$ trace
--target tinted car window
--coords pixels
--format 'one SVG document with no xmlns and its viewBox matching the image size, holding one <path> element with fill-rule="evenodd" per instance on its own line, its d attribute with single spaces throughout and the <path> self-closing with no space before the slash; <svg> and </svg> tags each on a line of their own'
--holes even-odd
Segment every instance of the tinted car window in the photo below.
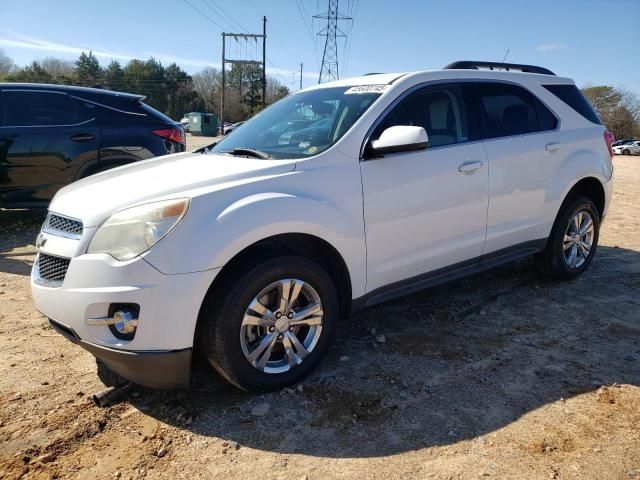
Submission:
<svg viewBox="0 0 640 480">
<path fill-rule="evenodd" d="M 479 99 L 485 121 L 486 137 L 491 138 L 523 134 L 555 129 L 557 122 L 556 118 L 547 108 L 528 91 L 514 85 L 495 83 L 478 83 L 475 87 L 476 94 Z"/>
<path fill-rule="evenodd" d="M 453 84 L 426 86 L 413 92 L 399 102 L 386 116 L 374 131 L 372 139 L 378 139 L 384 130 L 390 127 L 402 125 L 423 127 L 428 135 L 428 147 L 442 146 L 469 141 L 469 130 L 463 92 L 461 86 Z"/>
<path fill-rule="evenodd" d="M 65 94 L 41 92 L 21 92 L 3 91 L 2 96 L 2 126 L 48 126 L 76 124 L 88 119 L 88 114 L 82 109 L 78 103 Z"/>
<path fill-rule="evenodd" d="M 542 85 L 549 91 L 568 105 L 589 121 L 596 124 L 602 124 L 597 114 L 581 92 L 575 85 L 563 85 Z"/>
</svg>

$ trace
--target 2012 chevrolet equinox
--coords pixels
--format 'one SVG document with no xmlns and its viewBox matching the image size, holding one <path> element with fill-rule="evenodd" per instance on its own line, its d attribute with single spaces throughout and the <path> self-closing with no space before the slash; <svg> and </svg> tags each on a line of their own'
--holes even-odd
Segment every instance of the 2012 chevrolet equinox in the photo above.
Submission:
<svg viewBox="0 0 640 480">
<path fill-rule="evenodd" d="M 442 70 L 399 74 L 376 74 L 314 86 L 277 102 L 205 152 L 175 154 L 126 166 L 84 179 L 62 189 L 53 200 L 38 240 L 39 252 L 32 273 L 33 301 L 59 332 L 91 352 L 116 373 L 141 384 L 164 389 L 188 384 L 192 350 L 198 344 L 214 368 L 242 390 L 263 391 L 278 389 L 302 380 L 324 357 L 339 320 L 351 311 L 534 253 L 549 274 L 569 280 L 584 272 L 595 254 L 600 224 L 610 203 L 613 171 L 611 144 L 614 140 L 572 81 L 540 67 L 458 61 Z"/>
</svg>

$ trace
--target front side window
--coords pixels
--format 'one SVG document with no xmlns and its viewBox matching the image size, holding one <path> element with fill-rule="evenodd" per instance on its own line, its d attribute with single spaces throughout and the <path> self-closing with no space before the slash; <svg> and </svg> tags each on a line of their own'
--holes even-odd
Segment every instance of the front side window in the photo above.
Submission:
<svg viewBox="0 0 640 480">
<path fill-rule="evenodd" d="M 514 85 L 498 83 L 477 83 L 474 88 L 481 106 L 485 127 L 485 134 L 487 138 L 493 138 L 524 134 L 554 129 L 557 124 L 557 120 L 549 110 L 527 90 Z"/>
<path fill-rule="evenodd" d="M 374 131 L 371 139 L 375 140 L 379 138 L 383 131 L 392 126 L 419 126 L 424 128 L 428 136 L 428 144 L 429 148 L 465 142 L 469 140 L 469 127 L 462 88 L 456 84 L 445 84 L 423 87 L 409 94 L 396 105 L 384 118 Z"/>
<path fill-rule="evenodd" d="M 12 91 L 4 91 L 2 97 L 1 126 L 48 126 L 73 125 L 85 120 L 79 104 L 65 94 L 59 93 Z"/>
<path fill-rule="evenodd" d="M 223 153 L 233 154 L 236 149 L 250 149 L 259 151 L 271 158 L 277 159 L 294 158 L 306 158 L 324 151 L 339 140 L 375 101 L 382 94 L 374 89 L 364 89 L 344 87 L 322 88 L 294 94 L 284 98 L 244 124 L 210 150 L 211 153 Z"/>
</svg>

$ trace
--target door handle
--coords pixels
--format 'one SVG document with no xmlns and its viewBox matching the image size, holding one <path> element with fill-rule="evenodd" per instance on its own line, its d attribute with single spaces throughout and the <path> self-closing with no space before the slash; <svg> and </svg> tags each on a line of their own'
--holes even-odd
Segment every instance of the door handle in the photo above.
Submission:
<svg viewBox="0 0 640 480">
<path fill-rule="evenodd" d="M 86 133 L 77 133 L 79 134 L 75 134 L 70 137 L 72 141 L 80 142 L 89 141 L 93 140 L 95 137 L 94 135 Z"/>
<path fill-rule="evenodd" d="M 458 171 L 461 173 L 471 173 L 477 170 L 483 166 L 483 163 L 480 161 L 467 161 L 469 162 L 465 162 L 458 167 Z"/>
<path fill-rule="evenodd" d="M 550 143 L 545 146 L 545 150 L 549 152 L 554 152 L 562 147 L 563 146 L 559 143 Z"/>
</svg>

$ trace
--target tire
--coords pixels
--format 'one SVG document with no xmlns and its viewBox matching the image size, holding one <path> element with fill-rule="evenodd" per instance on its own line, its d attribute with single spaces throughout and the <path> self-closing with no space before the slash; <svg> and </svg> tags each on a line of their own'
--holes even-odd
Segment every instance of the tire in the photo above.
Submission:
<svg viewBox="0 0 640 480">
<path fill-rule="evenodd" d="M 291 256 L 280 256 L 260 263 L 247 270 L 240 269 L 226 280 L 220 291 L 207 293 L 201 312 L 202 331 L 201 346 L 207 358 L 216 371 L 238 388 L 253 392 L 265 392 L 277 390 L 299 382 L 311 373 L 326 354 L 333 336 L 339 316 L 339 305 L 337 292 L 329 275 L 320 265 L 303 257 Z M 280 301 L 286 288 L 291 292 L 298 290 L 297 300 L 280 309 Z M 319 302 L 321 311 L 305 317 L 303 312 Z M 255 310 L 249 310 L 250 304 L 262 311 L 266 304 L 270 311 L 260 314 Z M 295 315 L 301 316 L 299 321 L 315 325 L 288 324 L 295 321 Z M 260 347 L 268 345 L 260 355 Z M 258 318 L 261 325 L 254 324 Z"/>
<path fill-rule="evenodd" d="M 580 197 L 566 200 L 562 206 L 555 221 L 544 252 L 541 258 L 541 265 L 543 273 L 561 280 L 571 280 L 582 274 L 589 266 L 596 251 L 599 236 L 600 218 L 597 208 L 592 200 L 585 197 Z M 581 228 L 590 232 L 576 237 L 576 225 L 579 220 Z M 589 218 L 591 221 L 592 229 L 587 229 Z M 583 245 L 589 245 L 587 254 Z M 575 251 L 575 258 L 571 253 Z"/>
<path fill-rule="evenodd" d="M 628 149 L 624 149 L 622 153 L 624 155 L 630 155 L 630 151 Z"/>
</svg>

